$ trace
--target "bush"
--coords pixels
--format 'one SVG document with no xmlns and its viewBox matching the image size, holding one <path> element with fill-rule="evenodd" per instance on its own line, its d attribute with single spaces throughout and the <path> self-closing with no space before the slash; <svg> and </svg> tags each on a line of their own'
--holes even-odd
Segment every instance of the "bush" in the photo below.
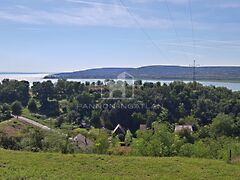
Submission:
<svg viewBox="0 0 240 180">
<path fill-rule="evenodd" d="M 170 156 L 177 155 L 183 142 L 180 140 L 178 136 L 171 132 L 165 124 L 155 124 L 154 127 L 154 132 L 153 130 L 139 131 L 137 133 L 137 138 L 133 140 L 132 146 L 133 150 L 133 154 L 137 155 L 150 156 Z"/>
<path fill-rule="evenodd" d="M 0 139 L 0 147 L 1 147 L 5 149 L 18 150 L 20 150 L 21 146 L 20 148 L 19 138 L 13 137 L 9 137 L 4 133 L 1 132 Z"/>
<path fill-rule="evenodd" d="M 70 154 L 74 153 L 74 145 L 70 143 L 68 139 L 64 142 L 66 143 L 61 146 L 61 150 L 62 154 Z"/>
<path fill-rule="evenodd" d="M 95 143 L 93 148 L 93 152 L 99 154 L 106 154 L 108 151 L 108 147 L 109 149 L 110 145 L 108 138 L 108 135 L 103 131 L 101 131 L 98 136 Z"/>
<path fill-rule="evenodd" d="M 189 143 L 185 144 L 182 146 L 181 146 L 179 154 L 181 156 L 192 157 L 194 153 L 194 147 L 193 146 L 195 145 L 191 144 L 187 144 Z"/>
<path fill-rule="evenodd" d="M 227 136 L 231 136 L 233 132 L 233 129 L 234 119 L 230 116 L 223 114 L 219 114 L 214 120 L 213 118 L 213 122 L 211 126 L 211 130 L 215 136 L 222 136 L 226 135 Z"/>
</svg>

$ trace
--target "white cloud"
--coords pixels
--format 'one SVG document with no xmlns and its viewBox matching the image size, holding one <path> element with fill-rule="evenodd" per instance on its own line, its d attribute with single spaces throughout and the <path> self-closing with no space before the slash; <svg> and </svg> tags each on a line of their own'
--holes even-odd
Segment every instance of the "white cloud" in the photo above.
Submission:
<svg viewBox="0 0 240 180">
<path fill-rule="evenodd" d="M 92 5 L 98 5 L 103 6 L 114 7 L 118 6 L 116 7 L 121 7 L 121 5 L 114 3 L 108 3 L 110 4 L 106 3 L 98 2 L 94 1 L 90 1 L 78 0 L 65 0 L 66 2 L 75 3 L 81 4 Z"/>
<path fill-rule="evenodd" d="M 235 3 L 237 2 L 233 3 L 235 2 L 230 2 L 226 3 L 223 3 L 218 5 L 219 8 L 228 9 L 233 9 L 240 8 L 240 3 Z"/>
<path fill-rule="evenodd" d="M 105 6 L 100 5 L 102 4 L 90 4 L 89 2 L 89 6 L 87 6 L 76 8 L 68 8 L 51 10 L 43 10 L 31 9 L 23 6 L 19 7 L 15 7 L 14 9 L 8 9 L 0 10 L 0 21 L 8 21 L 18 23 L 39 24 L 43 24 L 68 25 L 91 26 L 103 26 L 126 27 L 135 27 L 136 24 L 129 14 L 126 9 L 117 5 Z M 170 26 L 170 22 L 168 20 L 164 19 L 137 16 L 136 14 L 136 18 L 142 26 L 152 28 L 166 28 Z"/>
<path fill-rule="evenodd" d="M 9 21 L 21 23 L 36 24 L 38 24 L 37 20 L 36 22 L 33 16 L 26 14 L 20 14 L 12 13 L 1 11 L 0 12 L 0 20 L 7 21 Z"/>
<path fill-rule="evenodd" d="M 65 2 L 68 2 L 66 7 L 60 6 L 62 8 L 49 8 L 48 10 L 44 8 L 29 8 L 25 6 L 21 5 L 17 5 L 3 8 L 4 7 L 0 8 L 0 21 L 18 23 L 25 24 L 48 25 L 60 25 L 64 26 L 68 25 L 81 26 L 103 26 L 112 27 L 139 28 L 139 24 L 144 28 L 151 28 L 168 29 L 172 28 L 172 23 L 168 17 L 164 18 L 151 16 L 155 13 L 144 13 L 140 15 L 138 11 L 131 9 L 134 13 L 134 18 L 129 14 L 126 8 L 125 8 L 120 4 L 116 4 L 116 1 L 112 1 L 112 3 L 103 3 L 98 1 L 72 0 L 61 0 Z M 184 14 L 186 12 L 179 12 L 181 14 L 175 20 L 175 24 L 176 28 L 183 29 L 191 29 L 189 17 Z M 211 24 L 206 22 L 202 23 L 196 20 L 194 22 L 195 30 L 208 30 L 216 27 Z M 177 3 L 181 3 L 188 2 L 188 0 L 168 0 L 168 2 Z M 143 3 L 148 1 L 166 1 L 164 0 L 139 0 L 137 1 Z M 72 6 L 72 3 L 78 3 L 79 6 L 76 5 Z M 185 18 L 180 18 L 182 13 L 183 13 Z M 130 0 L 135 3 L 137 0 Z M 135 19 L 140 23 L 136 23 Z M 191 0 L 194 1 L 201 1 L 199 0 Z"/>
<path fill-rule="evenodd" d="M 189 3 L 189 0 L 130 0 L 131 2 L 136 3 L 148 3 L 157 2 L 161 2 L 165 3 L 166 1 L 173 4 L 182 4 Z M 198 1 L 196 0 L 191 0 L 194 1 Z"/>
</svg>

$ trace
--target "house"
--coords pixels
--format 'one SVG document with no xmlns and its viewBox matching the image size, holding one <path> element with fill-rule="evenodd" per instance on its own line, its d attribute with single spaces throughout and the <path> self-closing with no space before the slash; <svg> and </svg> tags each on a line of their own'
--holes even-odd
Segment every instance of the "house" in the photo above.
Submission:
<svg viewBox="0 0 240 180">
<path fill-rule="evenodd" d="M 122 134 L 125 135 L 126 134 L 126 130 L 119 124 L 118 124 L 113 131 L 113 134 L 116 135 Z"/>
<path fill-rule="evenodd" d="M 190 132 L 191 134 L 193 131 L 193 126 L 191 125 L 176 125 L 175 128 L 175 133 L 178 133 L 184 130 L 186 130 Z"/>
<path fill-rule="evenodd" d="M 115 136 L 119 136 L 118 137 L 121 142 L 124 142 L 125 137 L 127 130 L 126 132 L 125 128 L 123 128 L 119 123 L 115 128 L 112 133 L 114 137 Z"/>
<path fill-rule="evenodd" d="M 94 145 L 93 141 L 92 141 L 88 138 L 82 135 L 83 134 L 79 134 L 73 138 L 73 140 L 79 148 L 84 149 L 88 148 Z"/>
<path fill-rule="evenodd" d="M 90 129 L 91 128 L 90 124 L 86 123 L 87 122 L 82 122 L 79 127 L 82 128 L 86 129 Z"/>
<path fill-rule="evenodd" d="M 145 124 L 140 124 L 139 130 L 140 128 L 141 131 L 145 131 L 147 129 L 147 125 Z"/>
</svg>

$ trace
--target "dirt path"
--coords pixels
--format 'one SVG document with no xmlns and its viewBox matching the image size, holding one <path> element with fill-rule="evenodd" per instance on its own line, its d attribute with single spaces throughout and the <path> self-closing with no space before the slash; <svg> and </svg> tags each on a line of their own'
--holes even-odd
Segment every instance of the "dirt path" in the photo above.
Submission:
<svg viewBox="0 0 240 180">
<path fill-rule="evenodd" d="M 27 118 L 20 116 L 16 117 L 18 116 L 14 116 L 14 118 L 20 121 L 22 121 L 32 125 L 40 128 L 44 130 L 51 131 L 52 131 L 54 130 L 50 128 L 41 124 Z"/>
</svg>

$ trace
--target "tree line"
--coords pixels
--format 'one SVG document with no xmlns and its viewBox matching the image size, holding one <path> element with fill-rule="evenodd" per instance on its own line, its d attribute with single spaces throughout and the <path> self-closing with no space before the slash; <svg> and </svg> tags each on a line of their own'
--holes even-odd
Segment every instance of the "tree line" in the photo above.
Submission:
<svg viewBox="0 0 240 180">
<path fill-rule="evenodd" d="M 67 125 L 74 129 L 86 124 L 95 128 L 104 128 L 112 131 L 119 123 L 130 133 L 125 138 L 136 154 L 145 155 L 163 156 L 182 155 L 191 156 L 196 154 L 197 149 L 203 149 L 207 155 L 209 150 L 203 148 L 209 147 L 212 142 L 217 146 L 216 151 L 221 147 L 228 147 L 219 138 L 225 137 L 233 144 L 239 143 L 237 139 L 240 134 L 240 92 L 235 92 L 223 87 L 204 86 L 198 82 L 185 83 L 180 81 L 176 81 L 169 84 L 154 83 L 138 81 L 135 81 L 133 85 L 125 83 L 126 87 L 126 96 L 130 97 L 134 89 L 134 99 L 108 99 L 102 97 L 108 97 L 110 93 L 108 87 L 103 82 L 99 81 L 92 83 L 88 82 L 84 83 L 61 80 L 54 84 L 50 81 L 40 82 L 36 82 L 30 87 L 29 83 L 25 81 L 16 81 L 4 80 L 0 85 L 0 119 L 5 120 L 9 118 L 12 114 L 20 115 L 22 108 L 28 108 L 31 113 L 37 115 L 55 118 L 54 125 L 57 128 L 63 128 Z M 181 124 L 192 125 L 194 129 L 194 133 L 182 132 L 176 137 L 174 133 L 174 125 Z M 146 124 L 148 130 L 143 132 L 139 131 L 140 124 Z M 121 91 L 114 93 L 114 97 L 121 97 Z M 212 156 L 216 158 L 221 156 L 220 151 Z M 96 106 L 102 108 L 95 108 Z"/>
</svg>

